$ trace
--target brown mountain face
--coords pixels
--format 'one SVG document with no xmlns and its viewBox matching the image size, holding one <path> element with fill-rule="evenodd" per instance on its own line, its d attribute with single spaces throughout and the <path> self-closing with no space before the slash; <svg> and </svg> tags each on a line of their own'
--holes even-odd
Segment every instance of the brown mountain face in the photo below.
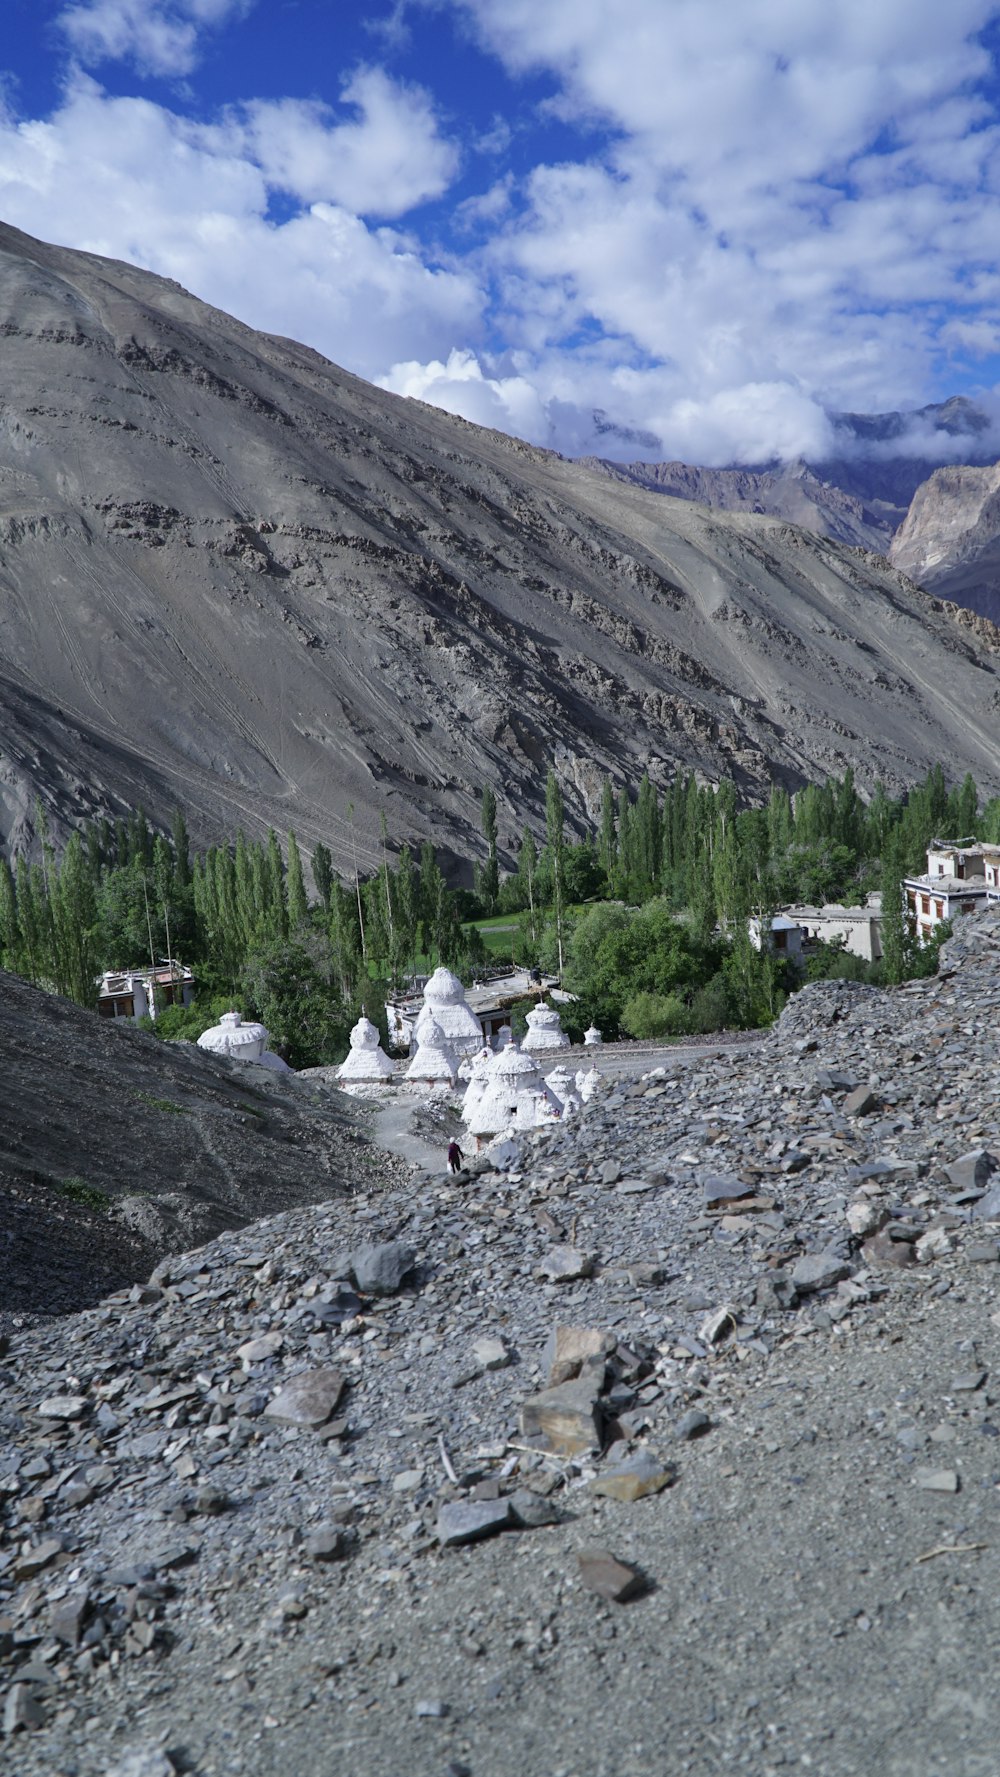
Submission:
<svg viewBox="0 0 1000 1777">
<path fill-rule="evenodd" d="M 391 833 L 464 853 L 478 844 L 478 788 L 490 783 L 498 797 L 502 843 L 542 817 L 546 766 L 555 764 L 572 816 L 595 808 L 604 774 L 665 780 L 678 768 L 732 775 L 749 791 L 854 767 L 861 783 L 905 784 L 938 760 L 1000 790 L 992 733 L 1000 700 L 1000 635 L 932 602 L 883 561 L 753 513 L 716 514 L 607 477 L 360 382 L 294 342 L 255 333 L 167 282 L 119 263 L 49 247 L 5 227 L 0 234 L 0 839 L 17 844 L 39 793 L 54 824 L 139 802 L 160 819 L 181 803 L 199 840 L 292 825 L 307 848 L 322 838 L 344 866 L 356 831 L 361 863 L 376 862 L 382 813 Z"/>
<path fill-rule="evenodd" d="M 1000 621 L 1000 464 L 989 467 L 955 466 L 938 470 L 917 490 L 906 518 L 891 547 L 890 558 L 899 569 L 941 598 L 952 600 L 995 622 Z"/>
</svg>

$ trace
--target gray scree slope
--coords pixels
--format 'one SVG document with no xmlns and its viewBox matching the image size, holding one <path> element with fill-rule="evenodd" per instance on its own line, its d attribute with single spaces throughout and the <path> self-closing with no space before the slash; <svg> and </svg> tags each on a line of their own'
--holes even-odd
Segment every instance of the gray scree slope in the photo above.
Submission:
<svg viewBox="0 0 1000 1777">
<path fill-rule="evenodd" d="M 351 855 L 351 804 L 364 864 L 377 861 L 380 812 L 393 833 L 465 850 L 478 829 L 476 790 L 486 781 L 498 790 L 503 843 L 540 812 L 545 765 L 555 760 L 572 813 L 595 803 L 604 773 L 732 772 L 746 788 L 854 767 L 864 785 L 878 775 L 898 787 L 938 759 L 1000 789 L 989 731 L 1000 685 L 998 633 L 932 602 L 883 561 L 762 516 L 719 514 L 610 481 L 581 466 L 372 388 L 297 343 L 256 333 L 164 280 L 122 264 L 47 246 L 0 226 L 0 699 L 0 840 L 17 845 L 40 792 L 55 823 L 141 801 L 156 817 L 184 804 L 198 838 L 293 825 L 307 847 L 322 837 L 343 866 Z"/>
<path fill-rule="evenodd" d="M 238 1230 L 158 1266 L 152 1280 L 66 1321 L 17 1332 L 0 1368 L 0 1746 L 17 1777 L 332 1777 L 642 1777 L 746 1771 L 760 1777 L 994 1777 L 998 1731 L 998 1257 L 1000 1117 L 992 1034 L 1000 992 L 1000 913 L 963 921 L 937 977 L 888 994 L 845 982 L 805 988 L 753 1054 L 707 1055 L 612 1089 L 576 1120 L 525 1139 L 515 1169 L 357 1189 Z M 585 1329 L 583 1373 L 567 1386 L 603 1419 L 603 1451 L 548 1457 L 526 1439 L 521 1412 L 551 1380 L 553 1327 Z M 365 1293 L 358 1250 L 396 1240 L 415 1257 L 394 1295 Z M 618 1606 L 588 1588 L 595 1545 L 645 1576 L 645 1595 Z M 553 1247 L 571 1241 L 590 1256 L 589 1275 L 553 1284 Z M 458 1525 L 503 1526 L 482 1544 L 448 1546 Z"/>
</svg>

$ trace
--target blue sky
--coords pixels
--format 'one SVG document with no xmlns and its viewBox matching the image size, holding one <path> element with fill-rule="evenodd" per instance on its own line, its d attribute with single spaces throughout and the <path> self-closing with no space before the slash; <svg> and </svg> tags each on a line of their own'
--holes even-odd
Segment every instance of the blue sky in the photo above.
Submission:
<svg viewBox="0 0 1000 1777">
<path fill-rule="evenodd" d="M 372 0 L 371 5 L 288 0 L 5 0 L 0 52 L 0 217 L 42 238 L 125 258 L 165 274 L 255 326 L 298 337 L 368 379 L 564 451 L 724 463 L 821 454 L 837 445 L 829 412 L 907 407 L 968 391 L 1000 413 L 1000 5 L 979 0 L 659 0 Z M 914 424 L 908 448 L 937 455 L 939 441 Z"/>
</svg>

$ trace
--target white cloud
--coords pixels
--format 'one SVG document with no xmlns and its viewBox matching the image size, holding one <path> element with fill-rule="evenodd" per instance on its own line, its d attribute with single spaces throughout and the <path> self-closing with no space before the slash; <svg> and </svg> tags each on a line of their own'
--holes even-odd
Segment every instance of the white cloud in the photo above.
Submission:
<svg viewBox="0 0 1000 1777">
<path fill-rule="evenodd" d="M 533 384 L 521 376 L 489 377 L 472 351 L 454 349 L 445 364 L 438 360 L 423 364 L 417 361 L 396 363 L 379 381 L 380 386 L 401 395 L 419 399 L 473 422 L 510 433 L 536 443 L 547 443 L 552 427 L 543 402 Z"/>
<path fill-rule="evenodd" d="M 459 145 L 441 127 L 433 95 L 376 67 L 356 68 L 341 87 L 341 106 L 289 98 L 245 101 L 206 125 L 136 100 L 111 99 L 81 76 L 48 121 L 0 122 L 0 212 L 31 232 L 149 264 L 255 324 L 296 335 L 383 384 L 562 450 L 727 461 L 822 453 L 830 443 L 824 409 L 865 411 L 918 405 L 1000 349 L 1000 123 L 982 27 L 1000 16 L 1000 0 L 726 0 L 724 13 L 698 0 L 455 0 L 393 0 L 383 35 L 398 57 L 450 7 L 512 75 L 547 76 L 564 158 L 523 168 L 533 141 L 521 103 L 484 135 L 478 119 Z M 198 55 L 199 36 L 251 0 L 79 0 L 60 15 L 79 57 L 114 57 L 177 74 Z M 441 197 L 483 154 L 484 188 L 453 203 L 447 253 L 421 245 L 420 226 L 443 232 L 440 208 L 425 222 L 417 207 Z"/>
<path fill-rule="evenodd" d="M 361 214 L 396 218 L 427 199 L 440 196 L 454 177 L 458 163 L 457 149 L 440 138 L 431 100 L 424 90 L 395 83 L 378 67 L 356 69 L 343 88 L 343 101 L 357 110 L 357 119 L 336 124 L 328 107 L 300 100 L 254 101 L 245 107 L 248 146 L 269 184 L 305 201 L 330 200 Z"/>
<path fill-rule="evenodd" d="M 977 34 L 999 10 L 994 0 L 878 0 L 836 0 L 811 8 L 792 0 L 727 0 L 725 20 L 698 0 L 634 0 L 624 16 L 616 0 L 451 0 L 513 74 L 545 69 L 555 82 L 554 111 L 595 132 L 591 157 L 536 167 L 525 184 L 523 206 L 494 239 L 490 255 L 507 345 L 531 355 L 531 377 L 544 391 L 566 367 L 610 344 L 618 373 L 600 404 L 626 422 L 659 427 L 665 453 L 719 460 L 744 456 L 770 435 L 773 450 L 805 449 L 821 406 L 888 407 L 918 400 L 957 349 L 977 349 L 1000 319 L 1000 148 L 994 110 L 977 87 L 991 67 Z"/>
<path fill-rule="evenodd" d="M 317 203 L 280 225 L 267 219 L 271 192 L 263 168 L 248 154 L 242 125 L 200 126 L 146 100 L 109 98 L 91 79 L 77 77 L 60 109 L 46 122 L 21 123 L 0 117 L 0 215 L 30 233 L 136 263 L 176 279 L 197 294 L 254 326 L 302 339 L 358 373 L 373 378 L 409 351 L 428 358 L 447 352 L 454 337 L 471 338 L 477 330 L 482 299 L 475 278 L 464 269 L 448 270 L 424 262 L 409 239 L 386 227 L 374 230 L 340 205 Z"/>
<path fill-rule="evenodd" d="M 73 50 L 84 65 L 91 66 L 107 60 L 131 62 L 143 73 L 161 76 L 181 76 L 191 73 L 198 60 L 198 38 L 201 28 L 221 25 L 229 15 L 245 13 L 253 0 L 82 0 L 63 9 L 56 21 L 65 34 Z"/>
</svg>

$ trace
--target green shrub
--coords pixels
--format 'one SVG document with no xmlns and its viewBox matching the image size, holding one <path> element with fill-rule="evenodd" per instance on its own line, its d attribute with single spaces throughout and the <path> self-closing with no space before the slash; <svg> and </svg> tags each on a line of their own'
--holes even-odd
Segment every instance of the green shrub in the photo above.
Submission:
<svg viewBox="0 0 1000 1777">
<path fill-rule="evenodd" d="M 647 991 L 638 993 L 628 1000 L 622 1010 L 620 1022 L 623 1028 L 634 1038 L 659 1040 L 685 1033 L 690 1028 L 688 1011 L 681 999 L 675 994 L 663 995 Z"/>
</svg>

